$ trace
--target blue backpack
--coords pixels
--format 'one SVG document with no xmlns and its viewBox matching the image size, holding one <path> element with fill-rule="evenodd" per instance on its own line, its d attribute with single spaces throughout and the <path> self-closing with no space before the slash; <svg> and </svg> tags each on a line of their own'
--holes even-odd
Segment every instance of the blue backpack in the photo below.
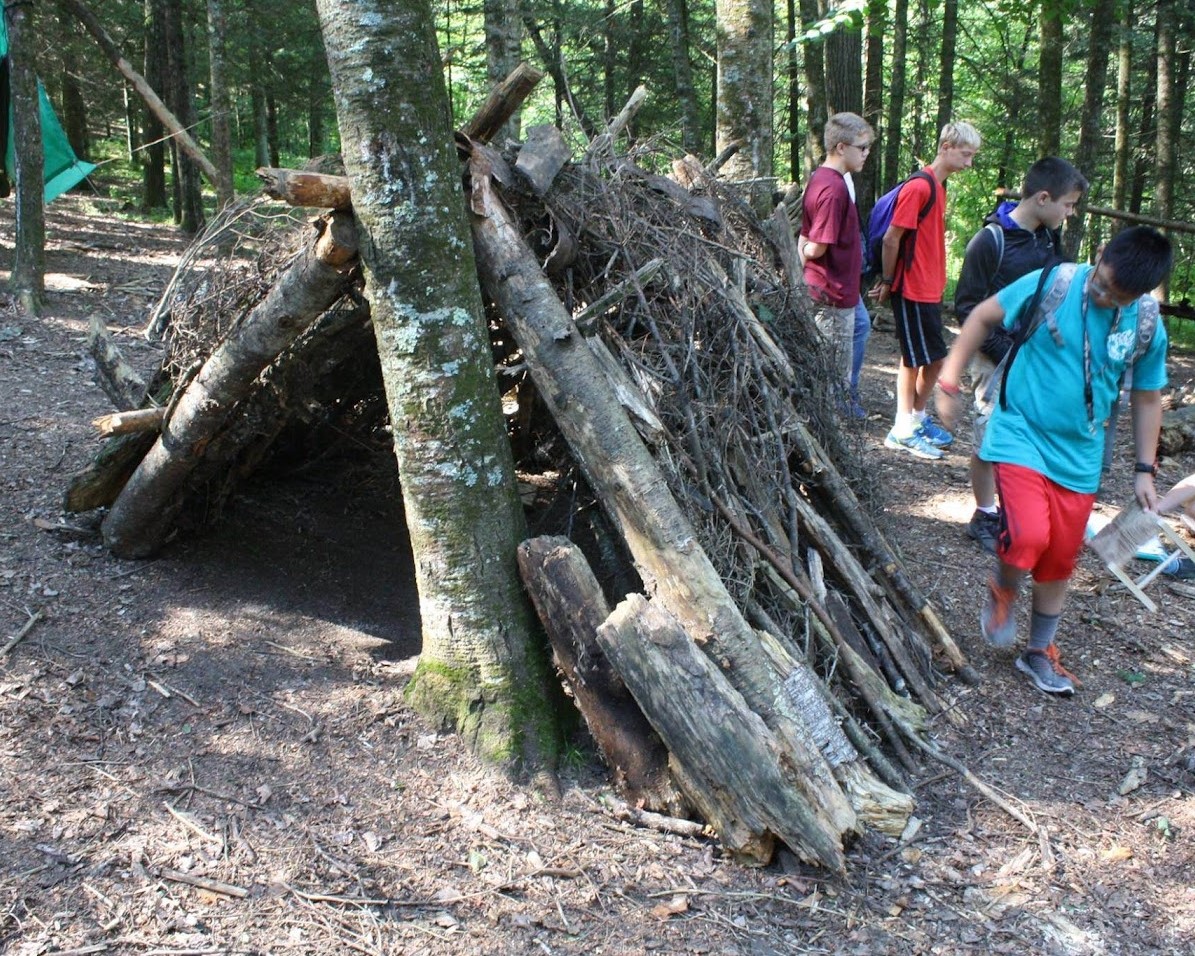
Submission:
<svg viewBox="0 0 1195 956">
<path fill-rule="evenodd" d="M 925 180 L 931 187 L 929 197 L 919 212 L 918 223 L 924 220 L 932 209 L 936 199 L 937 191 L 933 177 L 923 170 L 918 170 L 907 179 L 902 181 L 878 199 L 872 209 L 868 221 L 866 239 L 863 252 L 863 276 L 869 281 L 880 275 L 882 270 L 882 246 L 884 236 L 890 226 L 899 193 L 908 182 L 918 178 Z M 916 230 L 902 236 L 901 255 L 905 269 L 911 264 L 915 247 Z"/>
</svg>

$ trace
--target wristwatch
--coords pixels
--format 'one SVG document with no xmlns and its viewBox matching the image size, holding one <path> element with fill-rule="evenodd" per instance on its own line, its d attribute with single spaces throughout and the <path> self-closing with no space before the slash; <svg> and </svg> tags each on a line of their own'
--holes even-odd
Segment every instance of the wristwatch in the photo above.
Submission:
<svg viewBox="0 0 1195 956">
<path fill-rule="evenodd" d="M 1134 469 L 1134 473 L 1149 474 L 1156 477 L 1158 470 L 1157 462 L 1151 463 L 1141 462 L 1139 461 L 1135 463 Z"/>
</svg>

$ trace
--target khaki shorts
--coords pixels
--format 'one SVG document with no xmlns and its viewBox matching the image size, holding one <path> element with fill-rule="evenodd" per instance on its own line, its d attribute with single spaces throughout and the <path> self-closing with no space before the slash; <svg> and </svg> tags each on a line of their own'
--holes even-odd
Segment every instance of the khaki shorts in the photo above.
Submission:
<svg viewBox="0 0 1195 956">
<path fill-rule="evenodd" d="M 977 454 L 982 445 L 988 422 L 998 400 L 999 394 L 999 382 L 994 382 L 996 367 L 995 363 L 982 354 L 976 354 L 972 360 L 968 369 L 971 380 L 974 403 L 974 411 L 972 422 L 974 449 Z M 989 388 L 993 393 L 988 396 Z"/>
</svg>

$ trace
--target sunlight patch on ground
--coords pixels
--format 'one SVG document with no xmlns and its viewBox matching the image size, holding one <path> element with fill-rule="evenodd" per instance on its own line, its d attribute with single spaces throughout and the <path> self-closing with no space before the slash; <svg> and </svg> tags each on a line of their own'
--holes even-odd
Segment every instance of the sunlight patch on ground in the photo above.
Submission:
<svg viewBox="0 0 1195 956">
<path fill-rule="evenodd" d="M 966 524 L 970 519 L 975 507 L 972 497 L 965 491 L 949 491 L 900 505 L 890 505 L 888 510 L 893 513 L 961 524 Z"/>
</svg>

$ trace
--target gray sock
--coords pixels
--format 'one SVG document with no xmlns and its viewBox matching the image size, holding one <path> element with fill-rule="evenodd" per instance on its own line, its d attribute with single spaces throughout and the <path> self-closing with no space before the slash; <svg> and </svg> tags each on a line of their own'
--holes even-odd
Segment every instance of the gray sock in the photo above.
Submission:
<svg viewBox="0 0 1195 956">
<path fill-rule="evenodd" d="M 1031 617 L 1028 650 L 1044 651 L 1053 641 L 1059 625 L 1060 615 L 1047 615 L 1033 610 Z"/>
</svg>

